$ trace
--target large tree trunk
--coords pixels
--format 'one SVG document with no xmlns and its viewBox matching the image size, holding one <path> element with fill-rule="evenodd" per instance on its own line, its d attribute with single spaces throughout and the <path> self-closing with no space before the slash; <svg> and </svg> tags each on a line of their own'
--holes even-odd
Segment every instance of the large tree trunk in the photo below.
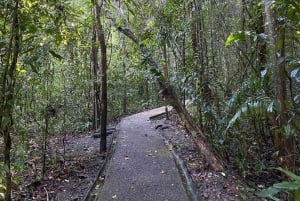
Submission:
<svg viewBox="0 0 300 201">
<path fill-rule="evenodd" d="M 162 67 L 158 65 L 150 55 L 145 46 L 141 45 L 142 44 L 136 36 L 128 28 L 124 28 L 119 26 L 115 23 L 117 27 L 118 31 L 119 31 L 125 35 L 138 45 L 140 50 L 148 64 L 151 68 L 151 72 L 155 74 L 160 90 L 160 92 L 168 103 L 174 108 L 190 133 L 200 152 L 205 158 L 210 165 L 213 170 L 222 170 L 224 167 L 224 162 L 209 143 L 206 137 L 200 128 L 195 126 L 191 116 L 183 106 L 180 101 L 177 95 L 173 89 L 168 83 L 161 71 Z M 111 19 L 115 22 L 114 18 Z"/>
<path fill-rule="evenodd" d="M 275 89 L 275 98 L 279 105 L 279 109 L 272 121 L 275 125 L 272 125 L 276 128 L 274 134 L 274 143 L 276 147 L 279 152 L 278 157 L 278 162 L 282 167 L 290 170 L 294 170 L 295 166 L 295 161 L 294 136 L 289 134 L 285 132 L 285 128 L 288 124 L 289 119 L 288 114 L 287 103 L 289 102 L 288 97 L 288 88 L 286 82 L 287 78 L 285 70 L 285 62 L 283 62 L 285 55 L 285 26 L 284 17 L 282 22 L 276 21 L 275 13 L 272 7 L 273 4 L 268 3 L 265 7 L 266 19 L 266 23 L 268 26 L 268 30 L 270 37 L 271 47 L 273 51 L 271 61 L 274 67 L 273 77 Z"/>
</svg>

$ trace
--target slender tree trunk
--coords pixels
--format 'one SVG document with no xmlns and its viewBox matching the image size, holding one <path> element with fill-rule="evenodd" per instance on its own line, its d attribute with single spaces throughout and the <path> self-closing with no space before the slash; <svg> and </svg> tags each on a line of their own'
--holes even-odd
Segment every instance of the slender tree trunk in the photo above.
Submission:
<svg viewBox="0 0 300 201">
<path fill-rule="evenodd" d="M 167 52 L 167 46 L 166 39 L 165 39 L 162 45 L 163 56 L 164 60 L 163 67 L 163 74 L 167 82 L 169 82 L 170 78 L 169 80 L 169 66 Z M 165 105 L 166 119 L 169 120 L 169 116 L 168 107 L 166 106 Z"/>
<path fill-rule="evenodd" d="M 265 41 L 260 40 L 259 39 L 257 43 L 258 57 L 258 65 L 260 69 L 258 70 L 262 70 L 263 66 L 266 64 L 267 60 L 266 56 L 267 54 L 267 46 Z M 257 27 L 256 32 L 258 34 L 263 34 L 265 33 L 264 20 L 263 11 L 263 7 L 261 4 L 259 7 L 259 17 L 256 23 Z"/>
<path fill-rule="evenodd" d="M 194 71 L 197 72 L 198 78 L 197 82 L 195 84 L 196 87 L 195 90 L 197 93 L 203 100 L 206 104 L 210 105 L 211 99 L 211 91 L 209 85 L 209 79 L 207 71 L 208 62 L 207 55 L 207 41 L 206 41 L 204 25 L 202 13 L 202 3 L 198 1 L 193 1 L 193 5 L 194 9 L 191 11 L 192 21 L 191 28 L 192 26 L 192 33 L 191 37 L 194 57 L 196 62 L 196 67 Z M 202 128 L 205 123 L 203 116 L 204 116 L 202 111 L 201 104 L 197 102 L 199 124 L 200 124 Z"/>
<path fill-rule="evenodd" d="M 50 115 L 49 114 L 48 107 L 46 107 L 44 113 L 45 129 L 43 133 L 43 137 L 42 141 L 43 139 L 42 148 L 42 171 L 41 178 L 43 179 L 45 175 L 46 171 L 46 161 L 47 153 L 46 155 L 47 149 L 47 143 L 49 132 Z"/>
<path fill-rule="evenodd" d="M 162 45 L 163 56 L 164 60 L 163 67 L 163 73 L 165 77 L 167 80 L 168 82 L 169 80 L 169 66 L 168 68 L 169 64 L 167 51 L 167 44 L 165 40 Z"/>
<path fill-rule="evenodd" d="M 186 60 L 186 35 L 184 32 L 182 39 L 182 75 L 184 79 L 184 83 L 183 83 L 184 85 L 182 95 L 182 99 L 183 107 L 185 107 L 185 102 L 187 98 L 187 90 L 186 90 L 188 82 L 187 70 L 186 63 L 187 63 Z"/>
<path fill-rule="evenodd" d="M 126 70 L 126 66 L 124 62 L 123 64 L 123 73 L 122 77 L 123 81 L 122 79 L 123 83 L 123 99 L 122 106 L 123 114 L 127 114 L 127 85 Z"/>
<path fill-rule="evenodd" d="M 102 24 L 101 19 L 101 7 L 103 3 L 104 2 L 100 1 L 95 4 L 96 10 L 96 18 L 97 32 L 98 40 L 100 44 L 101 58 L 101 101 L 100 105 L 101 111 L 101 134 L 100 149 L 100 153 L 102 153 L 106 152 L 107 148 L 107 141 L 106 137 L 107 125 L 107 67 L 108 69 L 107 62 L 107 50 L 106 46 L 105 35 Z"/>
<path fill-rule="evenodd" d="M 14 96 L 15 78 L 15 74 L 19 53 L 20 40 L 19 23 L 19 0 L 15 0 L 13 10 L 12 17 L 12 21 L 9 45 L 7 51 L 6 57 L 5 68 L 2 75 L 1 97 L 0 114 L 0 133 L 4 140 L 4 146 L 5 144 L 4 153 L 4 162 L 6 166 L 6 171 L 5 186 L 6 184 L 5 199 L 7 201 L 12 201 L 11 192 L 12 188 L 11 175 L 11 153 L 10 155 L 11 147 L 11 138 L 10 131 L 13 124 L 13 115 L 12 115 L 14 107 Z"/>
<path fill-rule="evenodd" d="M 92 46 L 92 54 L 93 74 L 94 78 L 93 87 L 93 91 L 94 95 L 93 100 L 93 127 L 94 129 L 98 129 L 100 125 L 100 93 L 99 76 L 99 72 L 98 53 L 97 36 L 96 29 L 96 25 L 93 26 Z"/>
</svg>

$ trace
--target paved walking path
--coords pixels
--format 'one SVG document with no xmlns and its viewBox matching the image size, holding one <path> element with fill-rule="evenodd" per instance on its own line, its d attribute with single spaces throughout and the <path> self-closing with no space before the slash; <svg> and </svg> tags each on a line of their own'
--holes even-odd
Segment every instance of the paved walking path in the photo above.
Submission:
<svg viewBox="0 0 300 201">
<path fill-rule="evenodd" d="M 170 151 L 168 151 L 163 139 L 153 127 L 149 121 L 149 117 L 160 113 L 164 112 L 164 107 L 133 115 L 125 118 L 121 121 L 119 131 L 117 138 L 117 143 L 115 152 L 107 168 L 105 182 L 100 194 L 98 201 L 187 201 L 189 200 L 182 182 L 181 177 Z"/>
</svg>

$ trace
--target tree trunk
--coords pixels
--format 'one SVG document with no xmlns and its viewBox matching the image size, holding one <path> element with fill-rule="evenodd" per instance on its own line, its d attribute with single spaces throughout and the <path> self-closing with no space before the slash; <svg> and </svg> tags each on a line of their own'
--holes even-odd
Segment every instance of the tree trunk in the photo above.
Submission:
<svg viewBox="0 0 300 201">
<path fill-rule="evenodd" d="M 19 0 L 14 1 L 15 4 L 13 8 L 12 20 L 11 31 L 11 36 L 6 54 L 6 58 L 5 69 L 3 70 L 2 79 L 3 82 L 1 88 L 1 95 L 0 118 L 0 132 L 4 140 L 4 146 L 5 144 L 4 153 L 4 162 L 6 166 L 6 171 L 5 186 L 6 184 L 5 199 L 7 201 L 12 201 L 11 192 L 12 188 L 11 173 L 11 153 L 10 155 L 11 147 L 11 139 L 10 130 L 13 124 L 14 95 L 15 79 L 15 74 L 19 53 L 20 40 L 19 23 L 19 14 L 18 16 L 19 8 Z"/>
<path fill-rule="evenodd" d="M 265 41 L 260 40 L 259 39 L 257 43 L 258 57 L 258 63 L 257 63 L 259 68 L 261 68 L 258 70 L 262 70 L 263 66 L 266 64 L 267 46 Z M 256 23 L 257 27 L 256 30 L 256 34 L 264 34 L 265 32 L 264 22 L 263 11 L 263 7 L 261 4 L 259 7 L 259 18 L 258 18 Z M 259 75 L 260 77 L 260 74 Z"/>
<path fill-rule="evenodd" d="M 107 134 L 106 135 L 107 127 L 107 51 L 106 46 L 105 35 L 102 24 L 100 15 L 101 13 L 101 7 L 103 3 L 104 2 L 100 1 L 95 4 L 96 18 L 96 23 L 98 40 L 100 44 L 101 58 L 101 101 L 100 105 L 101 111 L 101 120 L 100 124 L 101 130 L 100 153 L 102 153 L 106 152 L 107 148 L 107 138 L 106 140 Z"/>
<path fill-rule="evenodd" d="M 162 66 L 163 68 L 163 74 L 167 82 L 169 82 L 170 78 L 169 80 L 169 65 L 168 61 L 167 46 L 166 39 L 164 39 L 162 46 L 163 55 L 164 61 Z M 169 120 L 169 116 L 168 107 L 166 106 L 165 105 L 166 119 Z"/>
<path fill-rule="evenodd" d="M 206 137 L 203 133 L 201 129 L 194 125 L 192 118 L 185 108 L 184 108 L 179 99 L 177 95 L 173 89 L 168 83 L 164 76 L 162 75 L 161 71 L 162 67 L 158 65 L 150 55 L 145 46 L 141 45 L 142 44 L 136 37 L 128 28 L 119 27 L 116 22 L 115 24 L 118 30 L 125 35 L 138 45 L 139 48 L 149 66 L 151 66 L 151 72 L 154 72 L 157 81 L 159 86 L 160 92 L 168 103 L 174 108 L 190 133 L 201 154 L 202 154 L 210 165 L 213 170 L 222 170 L 224 167 L 224 162 L 209 143 Z M 114 18 L 111 19 L 115 22 Z"/>
<path fill-rule="evenodd" d="M 122 79 L 123 83 L 123 97 L 122 108 L 123 114 L 127 114 L 127 85 L 126 70 L 126 66 L 124 62 L 123 64 L 123 73 L 122 77 L 123 81 Z"/>
<path fill-rule="evenodd" d="M 201 97 L 201 98 L 206 104 L 210 106 L 212 100 L 212 95 L 211 88 L 209 84 L 208 61 L 208 55 L 207 38 L 205 35 L 205 29 L 203 20 L 202 7 L 202 2 L 194 0 L 192 5 L 191 12 L 192 19 L 191 24 L 191 39 L 193 51 L 193 57 L 194 55 L 196 65 L 195 66 L 194 71 L 197 72 L 197 80 L 194 84 L 194 91 L 196 91 L 197 95 Z M 204 116 L 202 109 L 201 103 L 197 100 L 198 121 L 201 127 L 203 128 L 207 122 L 205 121 Z"/>
<path fill-rule="evenodd" d="M 99 76 L 99 72 L 98 53 L 97 36 L 96 29 L 96 25 L 93 26 L 92 46 L 92 54 L 93 72 L 94 79 L 93 86 L 93 95 L 94 93 L 93 102 L 93 127 L 95 130 L 99 128 L 100 124 L 100 93 Z"/>
<path fill-rule="evenodd" d="M 288 111 L 286 103 L 289 102 L 288 97 L 288 89 L 286 81 L 287 79 L 285 69 L 285 62 L 283 62 L 285 55 L 285 23 L 283 18 L 281 22 L 274 20 L 276 19 L 274 10 L 272 10 L 272 4 L 268 3 L 265 7 L 266 19 L 271 42 L 271 46 L 274 52 L 271 61 L 274 67 L 274 72 L 273 77 L 275 89 L 275 98 L 279 105 L 279 109 L 274 120 L 275 125 L 273 125 L 276 129 L 274 135 L 274 143 L 276 147 L 279 152 L 278 157 L 278 162 L 282 167 L 293 171 L 295 167 L 295 161 L 294 136 L 289 134 L 285 132 L 285 127 L 288 126 L 289 117 L 288 116 Z"/>
<path fill-rule="evenodd" d="M 169 80 L 169 64 L 167 50 L 167 46 L 166 39 L 165 39 L 162 45 L 163 59 L 164 59 L 163 68 L 163 74 L 168 82 Z"/>
</svg>

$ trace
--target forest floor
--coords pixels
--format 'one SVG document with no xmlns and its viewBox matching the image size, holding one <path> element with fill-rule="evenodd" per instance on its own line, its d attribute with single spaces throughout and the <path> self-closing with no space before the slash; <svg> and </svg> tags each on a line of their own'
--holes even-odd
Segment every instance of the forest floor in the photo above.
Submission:
<svg viewBox="0 0 300 201">
<path fill-rule="evenodd" d="M 48 200 L 55 201 L 85 201 L 90 191 L 96 184 L 98 186 L 105 181 L 105 177 L 98 177 L 100 169 L 106 164 L 106 160 L 99 153 L 99 149 L 100 139 L 94 136 L 94 132 L 77 135 L 66 135 L 64 139 L 60 138 L 53 138 L 49 140 L 47 152 L 47 169 L 43 179 L 41 179 L 41 145 L 33 140 L 29 142 L 30 149 L 22 176 L 18 176 L 20 179 L 20 184 L 15 187 L 13 194 L 14 200 L 19 201 L 35 200 L 36 201 Z M 215 201 L 238 201 L 242 200 L 253 201 L 261 201 L 266 199 L 256 197 L 253 189 L 247 187 L 241 177 L 237 174 L 231 171 L 225 172 L 215 172 L 210 170 L 208 165 L 198 153 L 196 147 L 184 128 L 180 123 L 177 116 L 173 114 L 170 120 L 163 118 L 152 119 L 153 129 L 159 130 L 159 133 L 165 140 L 169 150 L 173 152 L 178 164 L 182 164 L 182 172 L 191 181 L 187 183 L 200 200 Z M 108 136 L 108 144 L 114 144 L 114 134 Z"/>
<path fill-rule="evenodd" d="M 94 131 L 81 134 L 72 134 L 64 136 L 65 139 L 57 137 L 50 139 L 48 144 L 47 151 L 46 171 L 43 179 L 41 179 L 42 163 L 41 153 L 42 147 L 38 141 L 31 140 L 29 144 L 30 150 L 25 163 L 25 167 L 22 173 L 18 177 L 20 181 L 19 187 L 14 189 L 13 196 L 13 200 L 18 201 L 78 201 L 85 200 L 94 184 L 101 168 L 105 165 L 106 161 L 104 156 L 100 155 L 99 151 L 100 147 L 100 142 L 99 133 Z M 109 146 L 113 143 L 113 134 L 109 134 L 107 140 Z"/>
<path fill-rule="evenodd" d="M 191 180 L 190 186 L 197 196 L 199 200 L 212 201 L 266 201 L 266 199 L 257 197 L 254 189 L 247 186 L 244 179 L 236 172 L 233 171 L 215 172 L 211 170 L 203 158 L 198 152 L 195 144 L 186 130 L 180 122 L 177 115 L 171 113 L 169 121 L 164 118 L 153 121 L 154 127 L 158 129 L 160 133 L 164 138 L 169 147 L 171 147 L 175 158 L 178 162 L 183 164 L 182 171 L 187 173 L 187 177 Z"/>
</svg>

